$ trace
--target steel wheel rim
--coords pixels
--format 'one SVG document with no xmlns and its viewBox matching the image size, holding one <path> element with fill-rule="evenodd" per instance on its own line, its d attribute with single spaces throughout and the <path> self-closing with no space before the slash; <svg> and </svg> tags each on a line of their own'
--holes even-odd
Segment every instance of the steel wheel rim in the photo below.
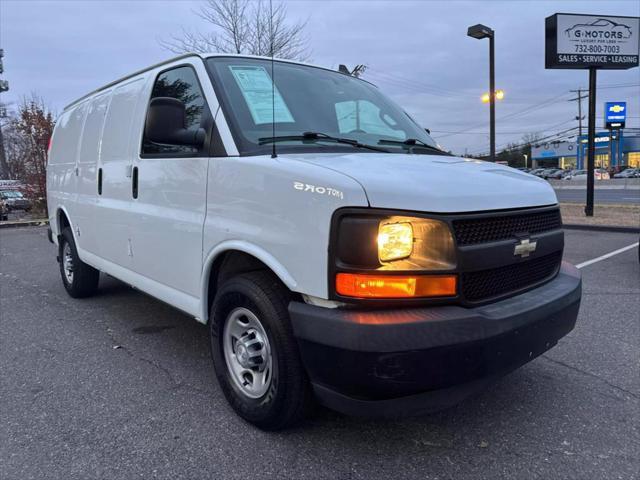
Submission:
<svg viewBox="0 0 640 480">
<path fill-rule="evenodd" d="M 70 245 L 67 241 L 65 243 L 63 250 L 62 260 L 63 272 L 67 281 L 69 284 L 73 283 L 74 270 L 74 265 L 72 253 Z"/>
<path fill-rule="evenodd" d="M 223 339 L 223 351 L 227 368 L 229 375 L 236 386 L 245 396 L 254 399 L 262 397 L 268 390 L 272 381 L 273 365 L 271 349 L 266 331 L 256 315 L 248 309 L 243 307 L 238 307 L 230 312 L 224 324 Z"/>
</svg>

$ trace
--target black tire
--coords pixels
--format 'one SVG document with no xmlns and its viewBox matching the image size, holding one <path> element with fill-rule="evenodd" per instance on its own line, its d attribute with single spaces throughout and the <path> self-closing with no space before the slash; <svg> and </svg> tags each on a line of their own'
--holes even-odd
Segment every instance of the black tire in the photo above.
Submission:
<svg viewBox="0 0 640 480">
<path fill-rule="evenodd" d="M 92 296 L 97 291 L 99 280 L 99 271 L 83 262 L 79 258 L 71 230 L 68 227 L 63 230 L 59 244 L 59 263 L 61 276 L 64 287 L 70 296 L 74 298 L 82 298 Z M 71 278 L 67 276 L 65 258 L 67 244 L 72 262 L 72 273 Z"/>
<path fill-rule="evenodd" d="M 228 280 L 220 288 L 211 307 L 209 327 L 213 361 L 217 379 L 226 398 L 238 415 L 249 422 L 264 430 L 279 430 L 289 427 L 303 418 L 313 403 L 310 385 L 299 354 L 297 343 L 293 335 L 288 313 L 289 292 L 271 272 L 260 272 L 244 273 Z M 265 393 L 258 398 L 251 398 L 244 393 L 234 380 L 225 358 L 223 343 L 226 323 L 234 311 L 245 308 L 256 316 L 267 335 L 272 363 L 270 382 Z"/>
</svg>

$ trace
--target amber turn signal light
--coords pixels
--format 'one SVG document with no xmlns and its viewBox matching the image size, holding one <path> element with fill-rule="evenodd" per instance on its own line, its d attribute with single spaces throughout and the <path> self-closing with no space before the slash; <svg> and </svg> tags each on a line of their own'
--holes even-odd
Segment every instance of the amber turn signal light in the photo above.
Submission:
<svg viewBox="0 0 640 480">
<path fill-rule="evenodd" d="M 336 277 L 336 290 L 339 295 L 358 298 L 410 298 L 433 297 L 447 297 L 456 295 L 457 279 L 456 275 L 401 275 L 381 275 L 338 273 Z"/>
</svg>

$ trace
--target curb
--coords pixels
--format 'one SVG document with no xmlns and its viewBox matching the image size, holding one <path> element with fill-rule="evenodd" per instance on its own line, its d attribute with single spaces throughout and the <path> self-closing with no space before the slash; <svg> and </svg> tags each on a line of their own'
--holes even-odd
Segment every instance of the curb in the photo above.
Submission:
<svg viewBox="0 0 640 480">
<path fill-rule="evenodd" d="M 627 186 L 619 185 L 595 185 L 593 190 L 626 190 L 636 192 L 634 191 L 640 190 L 640 185 L 631 185 Z M 586 183 L 582 184 L 576 184 L 563 186 L 551 184 L 554 190 L 586 190 Z"/>
<path fill-rule="evenodd" d="M 46 219 L 39 219 L 41 220 L 18 221 L 11 222 L 9 221 L 4 222 L 0 222 L 0 228 L 17 228 L 21 227 L 40 226 L 45 226 L 49 224 L 49 221 Z"/>
<path fill-rule="evenodd" d="M 574 224 L 563 224 L 563 228 L 569 230 L 580 230 L 597 231 L 601 231 L 621 233 L 640 233 L 640 227 L 608 226 L 610 225 L 596 225 Z"/>
</svg>

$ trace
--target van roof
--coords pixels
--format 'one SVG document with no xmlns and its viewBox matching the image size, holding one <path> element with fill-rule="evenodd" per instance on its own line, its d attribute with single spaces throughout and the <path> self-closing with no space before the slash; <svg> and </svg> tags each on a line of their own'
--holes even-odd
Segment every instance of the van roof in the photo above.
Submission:
<svg viewBox="0 0 640 480">
<path fill-rule="evenodd" d="M 235 54 L 214 52 L 210 53 L 198 53 L 192 52 L 173 57 L 139 70 L 113 81 L 101 87 L 96 89 L 77 99 L 64 107 L 64 111 L 101 91 L 111 87 L 126 80 L 156 68 L 185 58 L 196 57 L 203 59 L 214 57 L 230 57 L 253 58 L 267 60 L 271 60 L 271 57 L 242 54 Z M 316 68 L 320 68 L 325 70 L 334 71 L 328 68 L 304 62 L 278 58 L 273 58 L 279 62 L 282 62 L 310 66 Z M 365 81 L 367 80 L 359 79 Z"/>
</svg>

